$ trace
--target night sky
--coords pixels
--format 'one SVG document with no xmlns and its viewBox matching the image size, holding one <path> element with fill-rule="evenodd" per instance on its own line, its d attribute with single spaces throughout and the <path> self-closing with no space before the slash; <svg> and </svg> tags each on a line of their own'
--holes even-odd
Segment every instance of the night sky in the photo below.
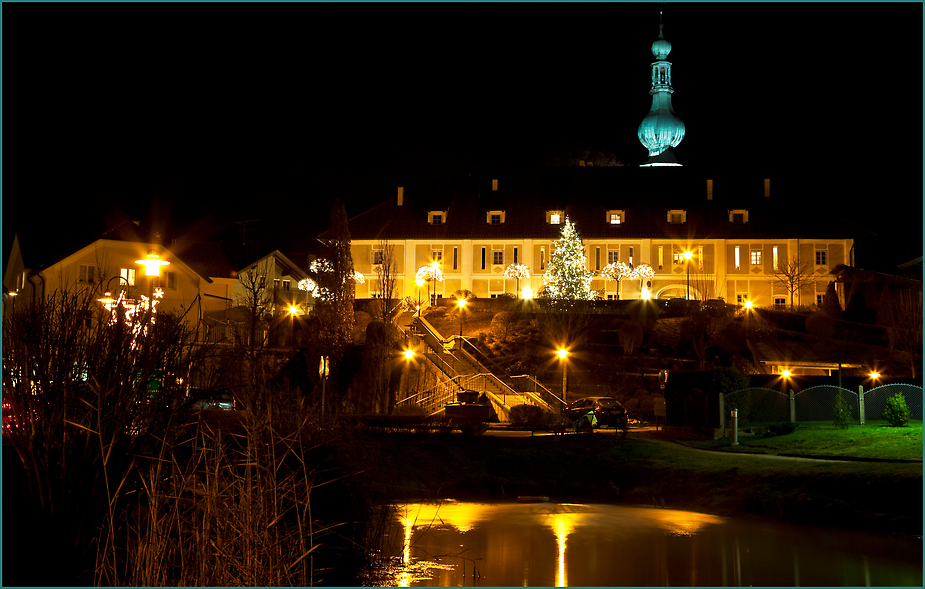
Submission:
<svg viewBox="0 0 925 589">
<path fill-rule="evenodd" d="M 305 251 L 326 226 L 332 200 L 341 197 L 351 216 L 386 198 L 416 175 L 481 164 L 533 165 L 559 145 L 582 142 L 636 165 L 648 155 L 636 138 L 636 128 L 650 107 L 649 48 L 658 35 L 659 10 L 664 10 L 665 36 L 672 44 L 674 107 L 688 131 L 675 156 L 687 166 L 754 170 L 756 175 L 805 174 L 817 205 L 831 204 L 878 235 L 858 262 L 888 268 L 922 254 L 922 3 L 902 3 L 392 4 L 110 3 L 88 4 L 5 3 L 3 81 L 3 238 L 5 252 L 18 232 L 28 266 L 82 246 L 123 218 L 147 221 L 173 237 L 234 240 L 233 221 L 260 219 L 247 230 L 285 250 Z"/>
</svg>

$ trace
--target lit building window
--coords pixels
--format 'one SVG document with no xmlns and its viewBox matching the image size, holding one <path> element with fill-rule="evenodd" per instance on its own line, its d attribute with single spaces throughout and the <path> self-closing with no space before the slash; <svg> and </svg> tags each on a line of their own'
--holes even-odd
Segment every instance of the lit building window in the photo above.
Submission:
<svg viewBox="0 0 925 589">
<path fill-rule="evenodd" d="M 664 261 L 664 250 L 663 246 L 658 246 L 658 269 L 661 270 L 663 269 Z"/>
<path fill-rule="evenodd" d="M 750 250 L 750 265 L 760 266 L 762 262 L 762 250 L 759 248 L 754 248 Z"/>
<path fill-rule="evenodd" d="M 624 210 L 611 210 L 607 212 L 607 223 L 614 225 L 621 225 L 624 220 Z"/>
<path fill-rule="evenodd" d="M 545 246 L 541 246 L 540 249 L 540 269 L 541 271 L 545 270 L 546 253 Z"/>
<path fill-rule="evenodd" d="M 432 250 L 431 254 L 431 258 L 432 262 L 442 262 L 443 251 L 441 250 Z"/>
<path fill-rule="evenodd" d="M 778 270 L 778 246 L 773 246 L 772 249 L 772 267 L 774 271 Z"/>
<path fill-rule="evenodd" d="M 740 246 L 735 246 L 734 249 L 734 266 L 736 270 L 740 270 Z"/>
<path fill-rule="evenodd" d="M 551 213 L 550 216 L 550 224 L 560 224 L 560 214 L 558 213 Z"/>
<path fill-rule="evenodd" d="M 630 266 L 632 266 L 634 262 L 633 263 L 634 257 L 634 249 L 631 245 L 629 248 L 627 260 Z"/>
<path fill-rule="evenodd" d="M 290 290 L 291 281 L 289 280 L 283 280 L 282 283 L 283 290 L 288 291 Z"/>
<path fill-rule="evenodd" d="M 120 271 L 120 276 L 125 279 L 125 283 L 131 286 L 135 285 L 135 268 L 121 268 Z"/>
</svg>

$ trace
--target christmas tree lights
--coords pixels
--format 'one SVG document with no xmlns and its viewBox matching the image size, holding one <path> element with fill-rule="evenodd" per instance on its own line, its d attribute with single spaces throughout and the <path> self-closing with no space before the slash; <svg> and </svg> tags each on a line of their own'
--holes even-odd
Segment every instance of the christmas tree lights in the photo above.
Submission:
<svg viewBox="0 0 925 589">
<path fill-rule="evenodd" d="M 591 289 L 591 283 L 594 273 L 586 268 L 586 256 L 580 236 L 574 224 L 566 217 L 561 233 L 561 238 L 555 243 L 554 250 L 551 255 L 549 265 L 544 277 L 545 293 L 547 297 L 555 299 L 584 300 L 592 300 L 597 298 L 596 292 Z"/>
</svg>

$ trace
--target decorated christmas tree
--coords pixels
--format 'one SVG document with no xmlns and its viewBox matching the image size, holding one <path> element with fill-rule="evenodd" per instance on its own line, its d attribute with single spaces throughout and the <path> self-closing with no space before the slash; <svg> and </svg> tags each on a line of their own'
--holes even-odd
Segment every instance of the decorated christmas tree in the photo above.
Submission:
<svg viewBox="0 0 925 589">
<path fill-rule="evenodd" d="M 597 298 L 596 294 L 591 288 L 591 283 L 594 273 L 586 268 L 586 257 L 580 236 L 567 216 L 561 232 L 561 238 L 554 244 L 554 250 L 551 254 L 548 268 L 544 276 L 545 292 L 547 297 L 555 299 L 590 300 Z"/>
</svg>

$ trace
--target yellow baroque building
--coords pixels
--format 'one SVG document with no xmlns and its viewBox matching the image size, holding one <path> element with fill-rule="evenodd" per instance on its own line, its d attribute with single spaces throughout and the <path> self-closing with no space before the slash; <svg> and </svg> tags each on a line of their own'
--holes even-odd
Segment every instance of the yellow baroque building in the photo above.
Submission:
<svg viewBox="0 0 925 589">
<path fill-rule="evenodd" d="M 646 293 L 653 298 L 722 299 L 735 305 L 750 301 L 756 306 L 821 304 L 836 265 L 853 265 L 854 228 L 826 211 L 814 212 L 810 199 L 785 186 L 771 189 L 771 178 L 709 175 L 686 167 L 573 167 L 463 172 L 395 189 L 382 203 L 349 220 L 354 267 L 366 280 L 357 285 L 356 298 L 381 297 L 379 280 L 383 262 L 390 260 L 395 283 L 394 297 L 452 296 L 458 290 L 469 290 L 479 297 L 496 297 L 506 293 L 518 296 L 525 286 L 537 294 L 543 289 L 543 278 L 566 218 L 575 224 L 584 245 L 587 269 L 597 272 L 592 285 L 605 299 L 634 299 Z M 635 269 L 646 264 L 653 270 L 650 279 L 605 280 L 601 272 L 609 263 L 620 261 Z M 416 280 L 418 269 L 437 262 L 444 278 L 418 287 Z M 800 268 L 804 275 L 793 294 L 782 279 L 788 266 Z M 525 266 L 523 279 L 505 278 L 505 271 L 512 263 Z"/>
</svg>

